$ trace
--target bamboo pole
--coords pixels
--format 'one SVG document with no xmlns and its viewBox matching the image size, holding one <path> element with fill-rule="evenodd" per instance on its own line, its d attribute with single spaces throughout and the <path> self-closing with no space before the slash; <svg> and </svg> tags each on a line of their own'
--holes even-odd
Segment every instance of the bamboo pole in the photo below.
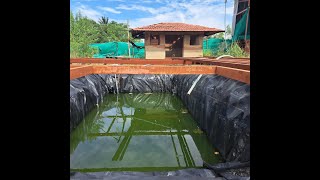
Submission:
<svg viewBox="0 0 320 180">
<path fill-rule="evenodd" d="M 130 46 L 129 39 L 130 41 L 129 27 L 129 20 L 127 20 L 127 25 L 128 39 L 128 49 L 129 59 L 130 57 Z"/>
</svg>

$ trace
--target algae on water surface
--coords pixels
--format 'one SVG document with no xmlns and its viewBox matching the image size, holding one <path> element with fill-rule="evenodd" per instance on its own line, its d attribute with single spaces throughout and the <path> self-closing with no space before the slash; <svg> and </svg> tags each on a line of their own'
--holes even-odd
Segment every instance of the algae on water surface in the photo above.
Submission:
<svg viewBox="0 0 320 180">
<path fill-rule="evenodd" d="M 70 169 L 73 171 L 80 171 L 84 172 L 97 171 L 165 171 L 195 167 L 202 167 L 203 160 L 211 164 L 221 162 L 220 155 L 215 154 L 216 150 L 212 146 L 208 140 L 205 133 L 201 131 L 178 97 L 168 93 L 139 94 L 135 93 L 131 94 L 108 94 L 102 103 L 88 114 L 85 118 L 71 134 L 70 149 Z"/>
</svg>

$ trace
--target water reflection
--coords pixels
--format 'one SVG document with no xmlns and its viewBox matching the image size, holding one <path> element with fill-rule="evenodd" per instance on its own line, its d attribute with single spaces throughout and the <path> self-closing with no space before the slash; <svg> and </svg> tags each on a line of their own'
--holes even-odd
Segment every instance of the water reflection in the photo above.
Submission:
<svg viewBox="0 0 320 180">
<path fill-rule="evenodd" d="M 202 160 L 212 163 L 216 163 L 220 161 L 219 157 L 213 153 L 214 150 L 203 133 L 197 126 L 195 122 L 177 97 L 170 94 L 160 93 L 152 94 L 127 94 L 113 95 L 109 94 L 102 105 L 88 114 L 84 120 L 74 131 L 71 135 L 70 154 L 70 166 L 71 170 L 88 171 L 127 170 L 149 171 L 147 170 L 166 170 L 179 169 L 189 167 L 202 167 Z"/>
</svg>

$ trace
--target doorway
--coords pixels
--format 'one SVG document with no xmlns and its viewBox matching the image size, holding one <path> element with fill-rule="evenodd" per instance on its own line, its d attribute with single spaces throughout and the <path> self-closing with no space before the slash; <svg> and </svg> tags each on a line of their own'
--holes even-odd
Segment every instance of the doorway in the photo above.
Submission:
<svg viewBox="0 0 320 180">
<path fill-rule="evenodd" d="M 166 52 L 166 57 L 182 57 L 183 43 L 183 35 L 165 35 L 165 45 L 166 49 L 165 54 Z"/>
</svg>

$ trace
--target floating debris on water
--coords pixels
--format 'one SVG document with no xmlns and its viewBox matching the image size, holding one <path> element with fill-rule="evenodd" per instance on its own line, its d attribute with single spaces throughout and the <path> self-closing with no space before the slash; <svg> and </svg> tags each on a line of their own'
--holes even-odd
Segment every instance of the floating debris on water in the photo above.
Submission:
<svg viewBox="0 0 320 180">
<path fill-rule="evenodd" d="M 202 134 L 204 132 L 202 130 L 198 128 L 198 129 L 193 130 L 194 133 L 198 134 Z"/>
<path fill-rule="evenodd" d="M 153 93 L 143 93 L 147 95 L 151 94 Z"/>
<path fill-rule="evenodd" d="M 220 153 L 216 151 L 213 153 L 216 154 L 216 155 Z"/>
<path fill-rule="evenodd" d="M 186 114 L 184 113 L 188 113 L 187 109 L 181 109 L 181 113 Z"/>
</svg>

